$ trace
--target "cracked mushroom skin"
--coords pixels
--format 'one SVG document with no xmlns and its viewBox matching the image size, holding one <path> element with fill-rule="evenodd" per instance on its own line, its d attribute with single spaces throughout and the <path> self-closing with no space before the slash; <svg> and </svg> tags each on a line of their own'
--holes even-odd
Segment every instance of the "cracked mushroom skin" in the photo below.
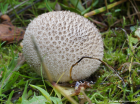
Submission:
<svg viewBox="0 0 140 104">
<path fill-rule="evenodd" d="M 33 69 L 37 74 L 41 75 L 41 63 L 38 57 L 32 41 L 31 36 L 33 36 L 38 47 L 41 55 L 54 81 L 57 81 L 63 73 L 65 73 L 64 74 L 60 80 L 60 82 L 65 82 L 70 81 L 70 69 L 72 65 L 76 62 L 83 56 L 88 56 L 100 59 L 102 60 L 103 56 L 103 43 L 101 35 L 95 25 L 92 23 L 87 19 L 75 13 L 68 11 L 52 11 L 54 12 L 45 13 L 39 16 L 33 20 L 31 22 L 28 26 L 25 33 L 23 43 L 23 53 L 25 57 L 27 62 Z M 88 77 L 97 70 L 100 65 L 101 62 L 97 60 L 87 59 L 83 59 L 78 65 L 74 66 L 72 70 L 72 79 L 76 80 L 80 80 Z M 43 77 L 47 79 L 47 77 L 44 70 L 42 70 Z"/>
</svg>

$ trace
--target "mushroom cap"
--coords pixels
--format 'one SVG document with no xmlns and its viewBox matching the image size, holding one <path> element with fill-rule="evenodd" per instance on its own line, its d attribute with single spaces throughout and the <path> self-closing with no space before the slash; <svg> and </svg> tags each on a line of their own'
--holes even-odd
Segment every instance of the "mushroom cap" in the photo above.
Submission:
<svg viewBox="0 0 140 104">
<path fill-rule="evenodd" d="M 103 56 L 103 42 L 101 36 L 101 35 L 98 30 L 93 23 L 92 23 L 87 19 L 75 13 L 68 11 L 52 11 L 54 12 L 45 13 L 41 15 L 40 15 L 32 21 L 31 22 L 28 26 L 25 33 L 23 43 L 23 53 L 25 57 L 28 64 L 32 67 L 34 71 L 40 75 L 41 75 L 41 63 L 38 57 L 32 41 L 31 36 L 33 36 L 38 47 L 41 55 L 54 81 L 57 81 L 63 73 L 65 74 L 61 77 L 60 82 L 65 82 L 70 81 L 70 70 L 71 66 L 75 63 L 83 56 L 88 56 L 100 59 L 102 60 Z M 74 66 L 72 72 L 72 77 L 74 80 L 78 80 L 83 79 L 89 77 L 92 73 L 96 71 L 99 66 L 101 62 L 97 60 L 87 59 L 83 59 L 78 65 Z M 47 77 L 44 70 L 42 68 L 42 74 L 44 78 L 48 78 Z"/>
</svg>

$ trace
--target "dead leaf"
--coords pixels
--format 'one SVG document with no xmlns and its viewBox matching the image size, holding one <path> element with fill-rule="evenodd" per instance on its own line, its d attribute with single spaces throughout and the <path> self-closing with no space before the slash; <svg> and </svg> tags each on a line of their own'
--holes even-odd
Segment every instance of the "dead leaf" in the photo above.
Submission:
<svg viewBox="0 0 140 104">
<path fill-rule="evenodd" d="M 12 43 L 18 42 L 22 40 L 25 32 L 24 30 L 14 26 L 10 21 L 6 15 L 5 18 L 6 16 L 6 20 L 2 14 L 1 18 L 3 22 L 0 24 L 0 41 L 6 41 L 7 44 Z"/>
</svg>

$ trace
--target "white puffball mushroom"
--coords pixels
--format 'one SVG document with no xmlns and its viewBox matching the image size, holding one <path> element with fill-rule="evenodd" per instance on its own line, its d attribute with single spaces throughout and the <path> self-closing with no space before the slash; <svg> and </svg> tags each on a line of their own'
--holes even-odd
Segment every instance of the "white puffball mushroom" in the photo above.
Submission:
<svg viewBox="0 0 140 104">
<path fill-rule="evenodd" d="M 68 11 L 52 11 L 54 12 L 45 13 L 39 16 L 33 20 L 31 22 L 28 26 L 25 33 L 23 43 L 23 53 L 27 62 L 33 69 L 37 74 L 41 75 L 41 63 L 37 55 L 37 53 L 34 47 L 31 36 L 33 36 L 38 47 L 41 55 L 46 65 L 47 66 L 53 80 L 56 81 L 60 78 L 60 76 L 64 73 L 63 77 L 60 80 L 60 82 L 65 82 L 70 81 L 70 69 L 72 65 L 76 62 L 83 56 L 89 56 L 95 58 L 101 59 L 102 61 L 103 55 L 103 42 L 101 36 L 101 35 L 95 25 L 92 23 L 87 19 L 75 13 Z M 72 72 L 72 79 L 76 80 L 80 80 L 88 77 L 97 70 L 101 62 L 97 60 L 89 59 L 83 59 L 78 65 L 74 66 Z M 47 78 L 45 71 L 42 68 L 42 73 L 44 78 Z"/>
</svg>

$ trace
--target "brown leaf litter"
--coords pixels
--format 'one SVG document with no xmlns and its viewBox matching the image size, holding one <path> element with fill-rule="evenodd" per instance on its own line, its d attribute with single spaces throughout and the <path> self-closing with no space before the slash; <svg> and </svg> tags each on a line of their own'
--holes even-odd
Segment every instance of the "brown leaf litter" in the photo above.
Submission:
<svg viewBox="0 0 140 104">
<path fill-rule="evenodd" d="M 24 30 L 17 27 L 12 24 L 9 16 L 7 15 L 3 15 L 0 17 L 2 22 L 0 25 L 0 41 L 6 41 L 7 44 L 14 43 L 16 43 L 22 40 L 25 32 Z"/>
</svg>

